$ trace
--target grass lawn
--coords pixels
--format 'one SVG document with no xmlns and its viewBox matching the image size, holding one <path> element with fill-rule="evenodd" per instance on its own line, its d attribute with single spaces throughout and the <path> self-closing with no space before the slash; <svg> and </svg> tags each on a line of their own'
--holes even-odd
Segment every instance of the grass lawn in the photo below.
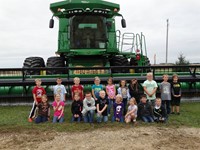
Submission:
<svg viewBox="0 0 200 150">
<path fill-rule="evenodd" d="M 50 131 L 66 132 L 85 131 L 93 129 L 106 128 L 110 129 L 131 127 L 131 125 L 128 125 L 124 123 L 111 123 L 110 120 L 108 124 L 101 123 L 103 124 L 98 124 L 94 123 L 93 127 L 89 124 L 81 123 L 70 123 L 71 114 L 70 110 L 70 106 L 68 105 L 65 109 L 65 122 L 62 124 L 53 124 L 50 122 L 45 123 L 41 124 L 29 123 L 27 119 L 31 108 L 30 106 L 1 106 L 0 111 L 0 128 L 1 132 L 15 132 L 28 131 L 37 130 Z M 156 126 L 173 127 L 177 128 L 183 126 L 200 128 L 200 103 L 198 102 L 193 102 L 191 103 L 182 103 L 181 106 L 181 115 L 171 115 L 170 114 L 168 123 L 164 124 L 155 124 L 157 123 L 150 124 L 146 124 L 142 122 L 139 122 L 138 126 Z M 53 114 L 53 111 L 51 111 L 51 114 Z"/>
</svg>

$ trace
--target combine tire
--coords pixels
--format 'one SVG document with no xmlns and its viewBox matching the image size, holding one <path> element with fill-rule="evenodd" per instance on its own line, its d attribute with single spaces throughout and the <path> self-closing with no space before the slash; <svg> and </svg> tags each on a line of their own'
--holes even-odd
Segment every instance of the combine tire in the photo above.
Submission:
<svg viewBox="0 0 200 150">
<path fill-rule="evenodd" d="M 110 62 L 111 66 L 130 66 L 128 61 L 127 58 L 126 58 L 122 56 L 114 56 L 111 60 Z M 124 68 L 121 68 L 117 69 L 112 69 L 112 73 L 129 73 L 129 69 Z"/>
<path fill-rule="evenodd" d="M 44 59 L 40 57 L 29 57 L 25 59 L 23 64 L 23 68 L 32 68 L 45 67 Z M 29 75 L 40 75 L 40 70 L 31 70 L 29 71 L 30 70 L 26 71 L 26 74 Z"/>
<path fill-rule="evenodd" d="M 58 67 L 65 67 L 64 59 L 61 57 L 51 57 L 47 59 L 47 65 L 45 65 L 49 68 Z M 66 71 L 60 70 L 47 70 L 47 74 L 51 75 L 56 74 L 62 74 L 66 73 Z"/>
</svg>

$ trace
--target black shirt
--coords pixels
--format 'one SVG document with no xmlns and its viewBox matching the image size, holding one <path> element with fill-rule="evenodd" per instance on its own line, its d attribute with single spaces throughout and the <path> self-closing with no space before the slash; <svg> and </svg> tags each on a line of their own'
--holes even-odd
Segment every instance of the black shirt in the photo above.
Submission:
<svg viewBox="0 0 200 150">
<path fill-rule="evenodd" d="M 75 99 L 72 103 L 71 107 L 71 111 L 73 115 L 76 114 L 82 115 L 81 114 L 81 113 L 83 105 L 82 101 L 78 100 L 80 101 L 75 101 Z"/>
<path fill-rule="evenodd" d="M 103 106 L 108 105 L 108 100 L 106 96 L 103 100 L 101 97 L 97 100 L 97 104 L 99 104 L 99 109 L 100 111 L 105 107 Z M 107 106 L 106 108 L 102 113 L 103 116 L 107 116 L 108 115 L 107 112 Z"/>
</svg>

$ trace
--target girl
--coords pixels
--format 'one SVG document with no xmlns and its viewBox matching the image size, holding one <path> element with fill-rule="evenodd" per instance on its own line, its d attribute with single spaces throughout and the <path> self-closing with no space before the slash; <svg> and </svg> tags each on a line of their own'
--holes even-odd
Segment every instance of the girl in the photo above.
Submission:
<svg viewBox="0 0 200 150">
<path fill-rule="evenodd" d="M 110 114 L 111 110 L 112 105 L 113 107 L 113 102 L 115 101 L 116 89 L 114 84 L 113 83 L 113 78 L 111 77 L 109 77 L 107 81 L 108 85 L 106 87 L 106 93 L 108 97 L 108 103 L 109 101 L 108 106 L 108 116 L 110 116 L 111 112 Z"/>
<path fill-rule="evenodd" d="M 48 96 L 44 95 L 42 97 L 42 102 L 38 104 L 37 111 L 38 116 L 37 117 L 35 120 L 35 123 L 40 123 L 48 121 L 50 117 L 50 105 L 47 101 L 47 97 Z"/>
<path fill-rule="evenodd" d="M 76 121 L 79 122 L 80 122 L 81 118 L 81 113 L 83 105 L 82 100 L 81 102 L 80 97 L 78 93 L 77 92 L 74 96 L 74 101 L 73 101 L 71 106 L 72 118 L 72 122 Z"/>
<path fill-rule="evenodd" d="M 55 100 L 52 104 L 54 112 L 53 123 L 60 122 L 58 123 L 62 123 L 64 120 L 64 102 L 59 99 L 61 98 L 59 94 L 57 94 L 55 98 Z"/>
<path fill-rule="evenodd" d="M 137 114 L 138 107 L 137 106 L 136 99 L 135 98 L 131 98 L 129 102 L 129 105 L 127 114 L 125 116 L 125 122 L 128 123 L 132 121 L 135 123 L 136 122 Z"/>
<path fill-rule="evenodd" d="M 126 81 L 125 80 L 121 80 L 120 83 L 119 87 L 117 91 L 118 91 L 118 94 L 121 94 L 123 99 L 124 109 L 124 115 L 125 115 L 127 110 L 126 109 L 127 104 L 127 100 L 130 99 L 129 89 L 128 89 L 126 85 Z"/>
<path fill-rule="evenodd" d="M 173 75 L 172 80 L 173 81 L 171 86 L 172 88 L 172 98 L 171 102 L 172 108 L 172 113 L 170 114 L 175 114 L 175 109 L 176 107 L 176 112 L 179 116 L 180 114 L 180 108 L 181 92 L 181 85 L 179 81 L 178 83 L 178 77 L 175 73 L 175 75 Z"/>
<path fill-rule="evenodd" d="M 137 103 L 139 103 L 140 100 L 138 99 L 140 98 L 139 93 L 139 86 L 137 80 L 137 78 L 136 80 L 135 78 L 131 80 L 129 85 L 128 86 L 129 91 L 130 95 L 130 96 L 135 98 Z"/>
<path fill-rule="evenodd" d="M 102 89 L 103 91 L 103 85 L 100 84 L 101 81 L 99 77 L 95 77 L 94 81 L 94 85 L 92 87 L 92 95 L 95 101 L 97 101 L 99 97 L 99 93 Z"/>
<path fill-rule="evenodd" d="M 122 102 L 122 96 L 119 94 L 116 95 L 116 100 L 114 104 L 113 105 L 113 109 L 114 113 L 112 121 L 114 122 L 115 121 L 119 122 L 123 122 L 123 114 L 124 104 Z"/>
</svg>

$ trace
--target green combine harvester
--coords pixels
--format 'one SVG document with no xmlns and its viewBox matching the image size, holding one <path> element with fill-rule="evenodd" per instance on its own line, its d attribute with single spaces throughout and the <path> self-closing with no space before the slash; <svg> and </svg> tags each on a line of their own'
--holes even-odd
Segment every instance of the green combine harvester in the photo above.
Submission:
<svg viewBox="0 0 200 150">
<path fill-rule="evenodd" d="M 0 99 L 11 98 L 28 98 L 32 96 L 31 91 L 34 85 L 34 78 L 42 78 L 43 84 L 46 88 L 48 94 L 52 96 L 51 85 L 55 85 L 55 79 L 59 77 L 63 78 L 63 84 L 67 85 L 68 91 L 73 83 L 73 77 L 81 77 L 81 84 L 84 84 L 86 90 L 90 90 L 94 77 L 99 76 L 102 80 L 102 84 L 106 83 L 107 78 L 111 76 L 114 78 L 115 83 L 117 83 L 122 79 L 129 80 L 136 77 L 140 83 L 144 82 L 147 71 L 152 71 L 156 81 L 161 82 L 162 78 L 162 74 L 166 73 L 170 75 L 177 73 L 180 77 L 183 89 L 187 92 L 197 93 L 200 88 L 200 82 L 198 77 L 200 66 L 151 66 L 147 54 L 145 38 L 143 34 L 126 33 L 122 34 L 116 27 L 115 17 L 121 17 L 121 25 L 124 29 L 126 26 L 126 22 L 122 14 L 119 13 L 121 7 L 117 4 L 100 0 L 67 0 L 59 2 L 53 3 L 49 6 L 53 14 L 50 20 L 49 28 L 54 28 L 54 20 L 55 16 L 59 20 L 58 43 L 58 48 L 55 56 L 48 58 L 46 64 L 43 58 L 39 57 L 29 57 L 24 60 L 23 68 L 8 68 L 0 69 Z"/>
<path fill-rule="evenodd" d="M 58 45 L 58 49 L 56 53 L 59 57 L 51 57 L 47 59 L 46 67 L 98 67 L 121 66 L 145 66 L 149 65 L 149 61 L 146 56 L 143 55 L 142 46 L 142 39 L 144 39 L 143 35 L 128 33 L 123 34 L 122 42 L 120 44 L 120 31 L 115 29 L 115 17 L 122 17 L 121 23 L 123 28 L 127 26 L 124 18 L 119 12 L 120 8 L 118 4 L 108 2 L 99 0 L 65 0 L 65 1 L 54 3 L 49 6 L 53 14 L 53 16 L 50 22 L 50 28 L 53 28 L 54 24 L 53 18 L 55 17 L 59 19 Z M 25 68 L 41 67 L 45 67 L 45 64 L 43 58 L 37 57 L 30 57 L 25 60 L 24 65 Z M 81 71 L 76 71 L 68 72 L 70 76 L 80 74 L 104 74 L 105 76 L 109 76 L 109 71 L 105 70 L 101 70 L 94 73 L 94 72 L 83 70 Z M 112 72 L 119 73 L 126 73 L 130 71 L 126 69 L 116 69 Z M 63 74 L 67 72 L 54 71 L 47 71 L 47 74 Z M 124 47 L 129 48 L 125 51 L 121 51 Z M 137 49 L 133 46 L 137 45 Z"/>
</svg>

